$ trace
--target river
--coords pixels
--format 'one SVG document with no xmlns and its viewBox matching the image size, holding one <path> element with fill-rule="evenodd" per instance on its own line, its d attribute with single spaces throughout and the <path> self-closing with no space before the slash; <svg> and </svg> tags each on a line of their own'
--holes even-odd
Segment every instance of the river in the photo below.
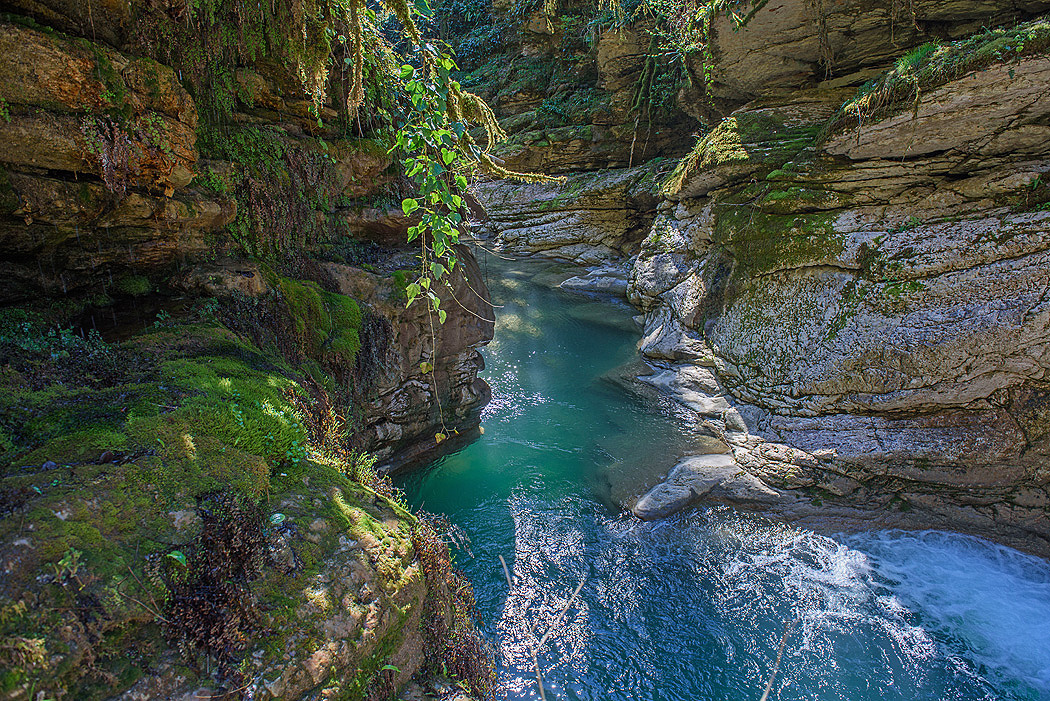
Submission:
<svg viewBox="0 0 1050 701">
<path fill-rule="evenodd" d="M 783 654 L 769 699 L 930 699 L 1050 699 L 1050 565 L 1044 561 L 976 538 L 940 532 L 887 531 L 829 536 L 724 507 L 698 509 L 663 522 L 641 523 L 620 506 L 668 470 L 681 455 L 702 450 L 708 439 L 674 401 L 629 391 L 618 379 L 634 357 L 638 335 L 627 304 L 553 289 L 549 283 L 560 272 L 541 260 L 507 262 L 486 254 L 482 261 L 497 310 L 496 337 L 484 352 L 493 399 L 483 415 L 484 434 L 475 443 L 399 480 L 413 506 L 445 515 L 470 538 L 455 556 L 475 587 L 484 628 L 497 653 L 500 699 L 539 699 L 532 648 L 551 629 L 538 657 L 547 699 L 759 700 L 772 672 L 782 638 Z M 514 579 L 509 588 L 498 556 L 504 556 Z"/>
</svg>

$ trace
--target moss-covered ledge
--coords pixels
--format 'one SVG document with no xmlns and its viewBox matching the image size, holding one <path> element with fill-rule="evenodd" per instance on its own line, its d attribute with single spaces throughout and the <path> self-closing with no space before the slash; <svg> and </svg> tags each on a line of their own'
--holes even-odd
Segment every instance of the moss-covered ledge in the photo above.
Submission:
<svg viewBox="0 0 1050 701">
<path fill-rule="evenodd" d="M 6 310 L 0 324 L 0 664 L 0 699 L 103 699 L 128 691 L 152 698 L 172 698 L 199 688 L 262 699 L 291 699 L 316 689 L 326 698 L 385 698 L 426 666 L 458 672 L 480 692 L 491 682 L 489 664 L 471 621 L 470 604 L 437 531 L 402 507 L 388 484 L 376 478 L 366 457 L 345 450 L 322 429 L 327 408 L 305 389 L 300 377 L 282 358 L 259 350 L 215 321 L 212 307 L 204 305 L 175 320 L 167 316 L 121 344 L 43 323 L 43 316 L 26 310 Z"/>
</svg>

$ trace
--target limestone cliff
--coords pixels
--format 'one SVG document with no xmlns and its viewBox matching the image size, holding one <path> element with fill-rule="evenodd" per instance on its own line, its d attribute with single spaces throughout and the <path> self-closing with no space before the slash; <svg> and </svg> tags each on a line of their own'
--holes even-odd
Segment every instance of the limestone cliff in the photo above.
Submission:
<svg viewBox="0 0 1050 701">
<path fill-rule="evenodd" d="M 566 176 L 563 183 L 524 184 L 496 180 L 479 183 L 473 191 L 481 207 L 481 233 L 490 235 L 504 251 L 525 254 L 537 252 L 586 265 L 622 267 L 622 262 L 637 252 L 655 214 L 659 181 L 687 149 L 698 122 L 680 109 L 675 100 L 676 75 L 663 59 L 650 55 L 650 38 L 644 20 L 614 27 L 597 23 L 595 5 L 585 2 L 563 3 L 550 18 L 539 8 L 526 12 L 493 2 L 484 31 L 498 28 L 500 40 L 461 56 L 468 73 L 464 80 L 492 103 L 509 138 L 494 151 L 510 169 Z M 468 46 L 479 29 L 456 41 Z"/>
<path fill-rule="evenodd" d="M 298 352 L 277 340 L 295 364 L 304 360 L 329 367 L 372 408 L 359 417 L 356 443 L 397 465 L 399 449 L 418 450 L 417 438 L 442 428 L 466 429 L 486 399 L 486 388 L 475 377 L 480 360 L 474 350 L 491 338 L 487 292 L 468 250 L 449 322 L 436 330 L 436 353 L 425 313 L 399 310 L 396 300 L 415 263 L 403 244 L 407 220 L 388 211 L 393 205 L 387 191 L 394 179 L 389 156 L 373 140 L 343 138 L 336 127 L 320 127 L 302 90 L 288 86 L 294 78 L 268 65 L 238 67 L 236 74 L 239 101 L 228 128 L 201 127 L 195 103 L 170 67 L 130 52 L 137 46 L 127 36 L 143 19 L 137 6 L 99 4 L 99 13 L 118 12 L 110 27 L 115 45 L 86 41 L 93 31 L 79 13 L 91 8 L 57 3 L 50 10 L 34 2 L 18 6 L 32 15 L 10 15 L 0 27 L 0 94 L 5 112 L 0 127 L 3 150 L 0 301 L 10 304 L 41 297 L 80 301 L 89 326 L 116 325 L 123 309 L 146 307 L 145 298 L 206 294 L 230 305 L 277 303 L 293 317 L 304 310 L 279 278 L 321 287 L 328 293 L 349 294 L 361 308 L 355 351 L 346 358 L 294 357 Z M 437 366 L 438 402 L 430 401 L 433 381 L 418 370 L 422 360 Z M 426 386 L 407 412 L 396 391 Z M 86 33 L 77 37 L 37 23 L 35 17 Z M 204 135 L 207 160 L 199 156 L 198 131 Z M 408 334 L 421 339 L 415 344 L 401 342 Z M 381 416 L 389 426 L 376 431 Z"/>
<path fill-rule="evenodd" d="M 462 248 L 451 288 L 442 292 L 449 320 L 438 325 L 421 303 L 405 308 L 405 284 L 419 263 L 403 242 L 409 222 L 395 206 L 406 186 L 382 144 L 340 113 L 338 95 L 317 109 L 304 91 L 293 66 L 244 48 L 262 29 L 247 22 L 220 36 L 197 35 L 186 3 L 12 0 L 0 15 L 0 493 L 0 697 L 7 699 L 179 699 L 199 696 L 266 699 L 387 698 L 424 667 L 486 680 L 488 662 L 472 622 L 469 588 L 450 567 L 448 550 L 431 524 L 406 511 L 381 475 L 471 436 L 488 396 L 478 350 L 493 334 L 487 289 L 469 250 Z"/>
<path fill-rule="evenodd" d="M 835 504 L 859 505 L 873 522 L 950 527 L 981 533 L 1037 553 L 1050 553 L 1046 400 L 1050 218 L 1047 207 L 1050 27 L 1042 20 L 1011 24 L 1046 9 L 1045 4 L 914 3 L 914 17 L 901 24 L 891 4 L 809 3 L 770 3 L 744 30 L 715 32 L 714 106 L 733 110 L 704 136 L 668 183 L 667 196 L 631 272 L 630 297 L 647 313 L 641 351 L 657 370 L 651 380 L 668 388 L 720 430 L 736 458 L 729 472 L 763 480 L 752 489 L 710 496 L 762 503 L 799 516 L 836 515 Z M 670 497 L 686 504 L 698 495 L 686 487 L 706 472 L 700 468 L 671 477 Z M 1006 22 L 1006 30 L 979 29 Z"/>
<path fill-rule="evenodd" d="M 557 97 L 563 83 L 589 97 L 590 110 L 556 110 L 567 100 L 545 98 L 528 71 L 535 57 L 567 56 L 565 35 L 579 11 L 569 6 L 562 21 L 545 17 L 541 8 L 502 35 L 507 59 L 475 58 L 478 73 L 500 86 L 490 95 L 512 140 L 504 152 L 507 164 L 565 175 L 565 182 L 531 185 L 483 181 L 474 188 L 496 242 L 511 251 L 538 252 L 599 268 L 583 285 L 599 280 L 604 290 L 618 291 L 617 277 L 629 269 L 628 297 L 646 313 L 640 350 L 655 370 L 646 380 L 674 394 L 722 435 L 734 458 L 701 457 L 674 470 L 635 512 L 652 517 L 703 496 L 775 508 L 793 517 L 969 529 L 1042 554 L 1050 552 L 1043 386 L 1047 360 L 1047 35 L 1041 16 L 1050 2 L 715 2 L 665 111 L 639 114 L 637 97 L 648 83 L 644 20 L 593 33 L 587 47 L 576 47 L 571 79 L 552 73 L 545 85 Z M 694 146 L 671 173 L 671 158 Z"/>
</svg>

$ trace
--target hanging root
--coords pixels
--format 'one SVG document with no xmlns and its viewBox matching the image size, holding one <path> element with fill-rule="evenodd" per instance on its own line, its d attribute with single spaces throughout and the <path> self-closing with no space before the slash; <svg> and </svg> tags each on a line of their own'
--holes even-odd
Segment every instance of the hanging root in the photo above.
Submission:
<svg viewBox="0 0 1050 701">
<path fill-rule="evenodd" d="M 553 176 L 535 173 L 527 173 L 512 171 L 498 164 L 493 157 L 481 151 L 478 155 L 478 166 L 481 171 L 496 178 L 516 180 L 524 182 L 535 183 L 545 182 L 552 183 L 561 183 L 565 182 L 564 176 Z"/>
<path fill-rule="evenodd" d="M 419 30 L 412 17 L 414 11 L 409 0 L 383 0 L 383 5 L 395 16 L 414 45 L 421 46 L 423 42 Z"/>
<path fill-rule="evenodd" d="M 489 146 L 502 141 L 506 139 L 506 135 L 499 124 L 493 111 L 481 98 L 472 93 L 464 91 L 460 88 L 453 87 L 450 91 L 448 106 L 449 116 L 454 121 L 470 122 L 484 127 Z"/>
<path fill-rule="evenodd" d="M 349 9 L 348 24 L 351 37 L 351 43 L 353 70 L 351 78 L 351 86 L 347 98 L 347 109 L 353 113 L 364 103 L 364 82 L 363 78 L 364 68 L 363 33 L 361 14 L 363 7 L 361 0 L 352 0 Z"/>
</svg>

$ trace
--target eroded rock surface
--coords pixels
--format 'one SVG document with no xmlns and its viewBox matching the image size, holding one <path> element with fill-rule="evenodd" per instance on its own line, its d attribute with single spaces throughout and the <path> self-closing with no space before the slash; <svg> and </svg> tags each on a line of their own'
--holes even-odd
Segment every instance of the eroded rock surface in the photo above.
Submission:
<svg viewBox="0 0 1050 701">
<path fill-rule="evenodd" d="M 773 487 L 887 514 L 887 523 L 914 509 L 910 523 L 953 524 L 1044 555 L 1050 552 L 1050 520 L 1047 513 L 1050 454 L 1046 418 L 1050 289 L 1050 222 L 1043 182 L 1050 165 L 1044 122 L 1050 115 L 1048 62 L 1044 54 L 996 61 L 921 91 L 918 102 L 845 124 L 837 115 L 844 93 L 833 84 L 786 96 L 763 86 L 790 68 L 789 61 L 748 69 L 728 46 L 716 74 L 741 97 L 759 97 L 728 116 L 697 145 L 692 168 L 660 210 L 632 270 L 629 298 L 647 312 L 641 351 L 657 368 L 652 380 L 720 429 L 739 466 Z M 800 9 L 787 2 L 756 16 L 756 24 L 726 40 L 746 47 L 769 36 L 788 45 Z M 878 64 L 878 50 L 871 55 L 856 58 L 858 68 Z M 875 24 L 877 11 L 860 14 Z"/>
</svg>

